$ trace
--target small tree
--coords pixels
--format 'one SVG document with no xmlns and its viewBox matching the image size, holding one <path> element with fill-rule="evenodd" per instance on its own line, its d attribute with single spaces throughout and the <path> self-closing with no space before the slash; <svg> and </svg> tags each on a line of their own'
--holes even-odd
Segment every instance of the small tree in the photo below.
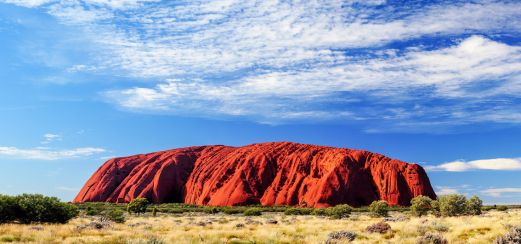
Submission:
<svg viewBox="0 0 521 244">
<path fill-rule="evenodd" d="M 432 200 L 431 203 L 432 208 L 431 211 L 432 214 L 438 217 L 441 216 L 440 209 L 440 205 L 438 200 Z"/>
<path fill-rule="evenodd" d="M 370 204 L 369 209 L 370 214 L 374 217 L 383 217 L 388 216 L 388 213 L 389 207 L 386 201 L 381 200 L 379 201 L 374 201 Z"/>
<path fill-rule="evenodd" d="M 250 208 L 246 209 L 243 213 L 245 216 L 258 216 L 262 215 L 262 210 L 258 208 Z"/>
<path fill-rule="evenodd" d="M 324 216 L 328 215 L 327 209 L 325 208 L 316 208 L 310 213 L 313 215 L 320 216 Z"/>
<path fill-rule="evenodd" d="M 352 207 L 346 204 L 341 204 L 326 209 L 326 214 L 332 218 L 337 219 L 350 217 L 349 216 L 352 210 Z"/>
<path fill-rule="evenodd" d="M 442 216 L 456 216 L 465 214 L 466 210 L 466 197 L 462 195 L 458 194 L 451 194 L 449 195 L 445 195 L 440 197 L 439 200 L 440 208 L 440 212 Z"/>
<path fill-rule="evenodd" d="M 102 217 L 106 218 L 117 223 L 124 223 L 125 221 L 124 211 L 115 208 L 111 208 L 102 212 Z"/>
<path fill-rule="evenodd" d="M 419 216 L 426 215 L 432 208 L 432 201 L 429 197 L 420 195 L 416 197 L 411 200 L 411 205 L 410 209 L 413 216 Z"/>
<path fill-rule="evenodd" d="M 206 206 L 208 207 L 205 207 L 203 211 L 206 213 L 211 214 L 216 214 L 220 212 L 220 209 L 216 207 Z"/>
<path fill-rule="evenodd" d="M 99 210 L 95 209 L 91 206 L 88 206 L 86 210 L 86 214 L 89 216 L 94 216 L 99 214 Z"/>
<path fill-rule="evenodd" d="M 157 208 L 154 206 L 152 210 L 152 214 L 154 218 L 155 217 L 157 216 Z"/>
<path fill-rule="evenodd" d="M 138 215 L 142 213 L 145 213 L 147 208 L 149 204 L 149 201 L 145 198 L 136 198 L 132 200 L 131 200 L 127 207 L 128 212 L 130 213 L 134 213 Z"/>
<path fill-rule="evenodd" d="M 17 209 L 17 205 L 15 197 L 3 195 L 0 195 L 0 224 L 3 223 L 7 223 L 15 220 L 16 218 Z"/>
<path fill-rule="evenodd" d="M 481 210 L 483 203 L 481 199 L 477 196 L 474 196 L 472 197 L 466 201 L 466 213 L 470 215 L 479 215 L 482 213 Z"/>
<path fill-rule="evenodd" d="M 17 211 L 16 215 L 16 219 L 23 223 L 41 222 L 48 223 L 65 223 L 78 215 L 78 210 L 76 206 L 69 204 L 60 202 L 58 198 L 44 196 L 40 194 L 23 194 L 15 197 L 17 206 L 16 207 Z"/>
<path fill-rule="evenodd" d="M 496 209 L 499 211 L 504 211 L 508 210 L 508 207 L 504 205 L 499 205 L 501 206 L 497 206 Z"/>
<path fill-rule="evenodd" d="M 289 208 L 284 211 L 285 216 L 286 215 L 307 215 L 312 213 L 313 209 L 311 208 Z"/>
</svg>

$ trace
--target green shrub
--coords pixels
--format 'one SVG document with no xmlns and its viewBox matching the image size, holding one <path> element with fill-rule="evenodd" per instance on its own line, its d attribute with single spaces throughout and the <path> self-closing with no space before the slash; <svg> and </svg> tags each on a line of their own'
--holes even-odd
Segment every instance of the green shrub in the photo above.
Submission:
<svg viewBox="0 0 521 244">
<path fill-rule="evenodd" d="M 284 213 L 286 215 L 301 215 L 300 209 L 296 208 L 289 208 L 285 210 Z"/>
<path fill-rule="evenodd" d="M 145 198 L 136 198 L 132 200 L 131 200 L 129 204 L 127 206 L 127 211 L 130 213 L 134 213 L 138 215 L 142 213 L 145 213 L 147 208 L 149 204 L 148 200 Z"/>
<path fill-rule="evenodd" d="M 317 209 L 312 209 L 314 210 L 310 213 L 313 215 L 320 216 L 327 216 L 327 212 L 326 210 L 328 209 L 324 208 L 315 208 Z"/>
<path fill-rule="evenodd" d="M 439 200 L 439 204 L 440 212 L 442 216 L 455 216 L 462 215 L 466 213 L 466 200 L 465 196 L 458 194 L 452 194 L 448 195 L 440 196 Z"/>
<path fill-rule="evenodd" d="M 352 211 L 352 207 L 346 204 L 341 204 L 333 207 L 327 208 L 325 211 L 326 215 L 336 219 L 345 218 L 349 217 L 349 216 Z"/>
<path fill-rule="evenodd" d="M 419 216 L 426 215 L 432 208 L 432 201 L 429 197 L 420 195 L 416 197 L 411 200 L 411 205 L 410 209 L 413 216 Z"/>
<path fill-rule="evenodd" d="M 157 207 L 154 206 L 152 210 L 152 214 L 154 218 L 155 217 L 157 216 L 157 210 L 158 212 Z"/>
<path fill-rule="evenodd" d="M 490 211 L 491 210 L 496 208 L 493 206 L 483 206 L 482 209 L 482 211 Z"/>
<path fill-rule="evenodd" d="M 258 208 L 250 208 L 246 209 L 243 213 L 245 216 L 258 216 L 262 215 L 262 210 Z"/>
<path fill-rule="evenodd" d="M 504 205 L 499 205 L 501 206 L 497 206 L 496 209 L 499 211 L 504 211 L 508 210 L 508 207 Z"/>
<path fill-rule="evenodd" d="M 205 207 L 204 210 L 205 213 L 211 214 L 215 214 L 220 212 L 220 209 L 216 207 Z"/>
<path fill-rule="evenodd" d="M 1 195 L 0 196 L 0 223 L 5 223 L 13 221 L 16 219 L 17 207 L 16 198 L 11 196 Z"/>
<path fill-rule="evenodd" d="M 445 232 L 449 231 L 449 226 L 446 225 L 442 223 L 436 223 L 436 222 L 432 224 L 432 229 L 437 231 L 440 232 Z"/>
<path fill-rule="evenodd" d="M 431 211 L 432 214 L 438 217 L 441 216 L 440 209 L 440 204 L 438 200 L 432 200 L 431 203 L 432 208 Z"/>
<path fill-rule="evenodd" d="M 123 211 L 119 209 L 111 208 L 113 209 L 108 209 L 102 212 L 102 216 L 114 222 L 119 223 L 124 223 L 125 221 L 124 211 Z"/>
<path fill-rule="evenodd" d="M 239 214 L 244 212 L 244 210 L 240 208 L 227 207 L 220 210 L 222 211 L 222 212 L 226 214 Z"/>
<path fill-rule="evenodd" d="M 300 209 L 301 215 L 311 215 L 314 209 L 312 208 L 302 208 Z"/>
<path fill-rule="evenodd" d="M 94 207 L 88 206 L 86 210 L 86 214 L 89 216 L 93 216 L 98 215 L 101 213 L 98 210 L 93 208 Z"/>
<path fill-rule="evenodd" d="M 466 213 L 470 215 L 479 215 L 482 213 L 481 210 L 483 203 L 481 199 L 477 196 L 474 196 L 472 197 L 466 201 Z"/>
<path fill-rule="evenodd" d="M 47 197 L 40 194 L 24 194 L 16 197 L 15 196 L 17 207 L 16 219 L 22 223 L 42 222 L 43 223 L 65 223 L 79 214 L 76 206 L 69 204 L 60 202 L 58 198 L 54 197 Z"/>
<path fill-rule="evenodd" d="M 289 215 L 308 215 L 312 213 L 313 209 L 309 208 L 289 208 L 284 211 L 284 214 Z"/>
<path fill-rule="evenodd" d="M 161 209 L 161 211 L 159 212 L 170 213 L 177 214 L 181 214 L 187 212 L 187 210 L 186 209 L 178 208 L 173 208 L 171 209 Z"/>
<path fill-rule="evenodd" d="M 386 201 L 381 200 L 379 201 L 374 201 L 370 204 L 369 209 L 371 216 L 376 217 L 383 217 L 388 216 L 389 207 Z"/>
</svg>

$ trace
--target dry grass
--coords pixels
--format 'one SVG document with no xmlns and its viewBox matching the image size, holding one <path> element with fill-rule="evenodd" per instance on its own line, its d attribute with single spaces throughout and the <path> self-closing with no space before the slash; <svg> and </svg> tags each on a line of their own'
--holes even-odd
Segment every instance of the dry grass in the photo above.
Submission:
<svg viewBox="0 0 521 244">
<path fill-rule="evenodd" d="M 418 237 L 428 232 L 441 234 L 451 243 L 490 243 L 499 235 L 506 233 L 511 226 L 521 225 L 521 210 L 510 210 L 506 212 L 490 211 L 480 216 L 472 216 L 441 218 L 430 216 L 389 223 L 392 230 L 384 234 L 370 234 L 364 230 L 369 225 L 382 221 L 382 218 L 372 218 L 365 214 L 354 214 L 348 219 L 334 220 L 323 217 L 309 216 L 286 216 L 280 213 L 269 213 L 256 217 L 246 217 L 238 215 L 231 215 L 219 214 L 214 215 L 193 213 L 180 215 L 171 215 L 162 214 L 157 217 L 128 217 L 128 221 L 123 224 L 115 224 L 111 227 L 99 230 L 95 229 L 78 230 L 76 226 L 96 220 L 93 218 L 83 217 L 72 220 L 69 224 L 61 225 L 20 225 L 14 224 L 0 225 L 0 242 L 41 243 L 195 243 L 325 243 L 328 233 L 334 231 L 347 230 L 356 232 L 358 236 L 353 243 L 414 243 Z M 278 224 L 267 224 L 270 219 L 276 219 Z M 398 213 L 392 213 L 396 217 L 404 214 Z M 245 227 L 236 227 L 242 223 Z"/>
</svg>

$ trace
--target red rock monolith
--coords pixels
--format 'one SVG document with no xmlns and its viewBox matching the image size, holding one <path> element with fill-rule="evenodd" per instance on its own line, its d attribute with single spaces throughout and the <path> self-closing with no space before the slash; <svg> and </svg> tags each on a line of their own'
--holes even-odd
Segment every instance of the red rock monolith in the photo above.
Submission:
<svg viewBox="0 0 521 244">
<path fill-rule="evenodd" d="M 429 180 L 423 168 L 416 164 L 410 164 L 366 151 L 284 142 L 254 144 L 241 147 L 233 147 L 218 145 L 181 148 L 160 152 L 112 159 L 103 164 L 88 181 L 75 198 L 73 202 L 111 202 L 124 203 L 138 197 L 144 197 L 155 203 L 176 202 L 201 205 L 228 206 L 256 204 L 269 205 L 286 205 L 316 207 L 326 207 L 338 204 L 348 204 L 354 206 L 367 205 L 376 200 L 385 200 L 391 205 L 409 205 L 412 198 L 419 195 L 436 197 Z"/>
</svg>

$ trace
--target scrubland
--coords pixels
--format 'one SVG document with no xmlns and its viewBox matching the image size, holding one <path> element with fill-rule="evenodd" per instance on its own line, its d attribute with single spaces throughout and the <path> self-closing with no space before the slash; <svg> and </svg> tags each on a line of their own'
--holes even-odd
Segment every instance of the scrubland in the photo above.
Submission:
<svg viewBox="0 0 521 244">
<path fill-rule="evenodd" d="M 497 236 L 505 234 L 511 227 L 521 225 L 521 209 L 510 209 L 506 211 L 488 210 L 477 216 L 438 217 L 432 216 L 412 217 L 405 212 L 391 212 L 389 217 L 372 217 L 365 213 L 356 212 L 344 219 L 332 219 L 325 216 L 301 215 L 288 215 L 278 212 L 265 212 L 260 216 L 246 216 L 239 214 L 192 212 L 178 214 L 172 213 L 159 213 L 154 218 L 150 212 L 140 216 L 126 215 L 126 223 L 115 223 L 107 221 L 100 221 L 99 217 L 87 216 L 83 213 L 66 224 L 33 224 L 25 225 L 12 223 L 0 225 L 0 242 L 29 243 L 191 243 L 332 243 L 348 243 L 349 239 L 330 239 L 330 233 L 337 231 L 350 231 L 357 235 L 351 243 L 417 243 L 418 239 L 429 233 L 440 235 L 450 243 L 492 243 Z M 367 226 L 381 222 L 388 223 L 391 228 L 384 233 L 370 233 L 366 230 Z"/>
</svg>

